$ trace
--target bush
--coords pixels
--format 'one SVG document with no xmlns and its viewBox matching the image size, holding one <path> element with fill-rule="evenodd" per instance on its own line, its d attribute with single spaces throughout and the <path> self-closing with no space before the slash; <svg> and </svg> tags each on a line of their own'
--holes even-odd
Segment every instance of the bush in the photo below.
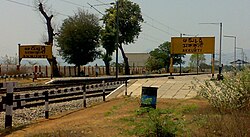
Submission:
<svg viewBox="0 0 250 137">
<path fill-rule="evenodd" d="M 193 89 L 197 90 L 198 95 L 199 95 L 207 99 L 211 105 L 220 110 L 235 110 L 242 109 L 246 108 L 249 104 L 250 100 L 250 73 L 249 69 L 240 72 L 235 76 L 224 75 L 224 80 L 218 81 L 208 81 L 202 82 L 197 79 L 195 79 L 196 83 L 194 84 Z"/>
<path fill-rule="evenodd" d="M 145 107 L 143 107 L 136 111 L 136 116 L 131 117 L 123 118 L 123 121 L 128 122 L 131 127 L 134 127 L 129 130 L 125 131 L 130 135 L 132 135 L 144 137 L 165 137 L 165 136 L 169 137 L 173 137 L 179 134 L 183 131 L 184 126 L 184 122 L 182 116 L 180 115 L 175 114 L 173 110 L 169 109 L 156 109 Z"/>
</svg>

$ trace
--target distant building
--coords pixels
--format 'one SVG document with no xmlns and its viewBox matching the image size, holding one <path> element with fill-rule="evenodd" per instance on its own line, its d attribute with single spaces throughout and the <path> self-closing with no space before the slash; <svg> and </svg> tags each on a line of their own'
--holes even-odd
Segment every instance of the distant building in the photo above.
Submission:
<svg viewBox="0 0 250 137">
<path fill-rule="evenodd" d="M 134 67 L 139 66 L 145 66 L 147 60 L 150 56 L 150 54 L 148 53 L 125 53 L 125 54 L 128 59 L 130 67 L 131 66 L 136 66 Z"/>
</svg>

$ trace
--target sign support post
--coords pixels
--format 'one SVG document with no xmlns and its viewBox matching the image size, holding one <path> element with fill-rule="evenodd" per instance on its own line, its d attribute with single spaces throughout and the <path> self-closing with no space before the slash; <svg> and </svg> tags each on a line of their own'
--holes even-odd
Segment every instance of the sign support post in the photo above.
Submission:
<svg viewBox="0 0 250 137">
<path fill-rule="evenodd" d="M 19 52 L 19 66 L 22 59 L 23 58 L 46 58 L 50 64 L 51 66 L 51 78 L 53 78 L 53 62 L 52 49 L 52 45 L 24 45 L 18 44 Z"/>
<path fill-rule="evenodd" d="M 169 69 L 170 73 L 170 77 L 169 75 L 168 79 L 174 79 L 173 75 L 171 74 L 174 72 L 173 63 L 173 55 L 171 53 L 170 58 L 170 71 Z"/>
<path fill-rule="evenodd" d="M 212 79 L 214 79 L 214 66 L 215 54 L 213 52 L 212 57 Z"/>
<path fill-rule="evenodd" d="M 198 65 L 199 63 L 198 58 L 198 54 L 213 54 L 212 61 L 212 79 L 214 76 L 214 61 L 215 43 L 215 37 L 172 37 L 171 40 L 171 48 L 170 69 L 170 75 L 172 75 L 173 64 L 173 60 L 172 55 L 177 54 L 197 54 L 197 75 L 199 70 Z"/>
</svg>

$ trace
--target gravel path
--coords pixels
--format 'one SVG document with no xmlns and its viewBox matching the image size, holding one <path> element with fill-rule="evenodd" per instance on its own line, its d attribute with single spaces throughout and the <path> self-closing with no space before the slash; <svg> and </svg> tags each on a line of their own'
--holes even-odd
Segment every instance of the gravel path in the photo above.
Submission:
<svg viewBox="0 0 250 137">
<path fill-rule="evenodd" d="M 13 112 L 13 119 L 12 126 L 15 127 L 23 126 L 29 124 L 30 124 L 34 121 L 41 118 L 44 118 L 45 113 L 44 112 L 44 106 L 38 106 L 40 107 L 27 108 L 15 110 Z M 49 115 L 51 116 L 59 114 L 63 112 L 71 110 L 75 110 L 83 108 L 83 100 L 74 100 L 76 101 L 62 102 L 64 103 L 49 104 Z M 102 102 L 102 97 L 97 97 L 93 98 L 87 98 L 87 107 L 96 103 Z M 6 112 L 0 112 L 0 129 L 4 129 L 5 113 Z"/>
</svg>

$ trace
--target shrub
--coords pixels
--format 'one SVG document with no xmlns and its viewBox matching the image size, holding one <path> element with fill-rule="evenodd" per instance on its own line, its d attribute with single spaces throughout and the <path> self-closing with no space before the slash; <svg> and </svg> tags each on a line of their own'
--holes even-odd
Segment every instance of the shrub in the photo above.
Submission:
<svg viewBox="0 0 250 137">
<path fill-rule="evenodd" d="M 180 115 L 175 114 L 173 110 L 169 109 L 155 109 L 147 107 L 143 107 L 136 111 L 136 116 L 131 117 L 123 119 L 123 121 L 128 122 L 131 127 L 134 127 L 126 132 L 130 135 L 132 135 L 144 137 L 165 137 L 165 136 L 169 137 L 173 137 L 177 135 L 182 131 L 184 126 L 184 122 L 182 116 Z"/>
<path fill-rule="evenodd" d="M 207 99 L 211 105 L 220 110 L 236 110 L 245 108 L 249 105 L 250 99 L 250 73 L 249 69 L 247 69 L 239 73 L 235 76 L 224 75 L 224 80 L 218 81 L 208 81 L 202 82 L 197 79 L 195 79 L 196 83 L 194 83 L 193 89 L 195 89 L 199 95 Z"/>
</svg>

